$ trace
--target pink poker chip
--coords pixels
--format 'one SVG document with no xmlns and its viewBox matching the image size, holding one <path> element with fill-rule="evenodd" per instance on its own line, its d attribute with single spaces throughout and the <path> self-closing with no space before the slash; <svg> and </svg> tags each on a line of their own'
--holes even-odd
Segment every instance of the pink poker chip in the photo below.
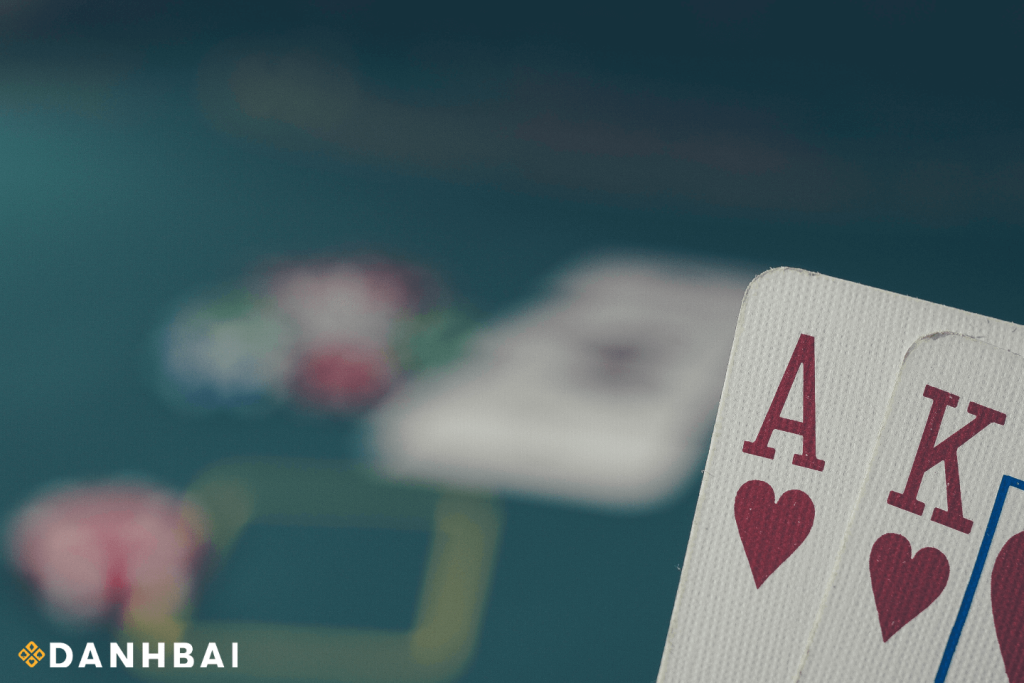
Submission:
<svg viewBox="0 0 1024 683">
<path fill-rule="evenodd" d="M 155 617 L 172 615 L 184 607 L 191 598 L 196 570 L 207 542 L 201 512 L 173 495 L 139 483 L 109 483 L 100 485 L 71 487 L 43 494 L 23 508 L 10 525 L 8 541 L 11 560 L 20 573 L 35 587 L 47 611 L 58 621 L 70 623 L 91 623 L 113 617 L 120 619 L 128 608 Z"/>
<path fill-rule="evenodd" d="M 407 315 L 413 304 L 414 297 L 401 270 L 380 265 L 370 266 L 355 262 L 338 262 L 296 267 L 280 271 L 272 278 L 271 290 L 278 307 L 293 323 L 301 346 L 309 348 L 327 344 L 356 343 L 386 347 L 394 323 Z"/>
</svg>

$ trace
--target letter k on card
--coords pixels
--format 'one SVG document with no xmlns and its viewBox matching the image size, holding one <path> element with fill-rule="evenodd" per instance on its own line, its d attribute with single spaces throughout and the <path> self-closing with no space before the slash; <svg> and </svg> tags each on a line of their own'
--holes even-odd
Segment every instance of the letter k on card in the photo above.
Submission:
<svg viewBox="0 0 1024 683">
<path fill-rule="evenodd" d="M 904 358 L 918 339 L 941 331 L 969 335 L 1017 353 L 1024 353 L 1024 330 L 1019 326 L 796 269 L 776 269 L 760 275 L 749 285 L 741 309 L 658 682 L 711 681 L 786 683 L 796 681 L 858 502 Z M 860 612 L 854 613 L 877 645 L 895 648 L 924 620 L 929 620 L 960 578 L 958 547 L 973 544 L 984 532 L 986 502 L 977 500 L 975 465 L 989 440 L 1005 437 L 1014 421 L 1014 406 L 975 388 L 923 373 L 906 398 L 908 423 L 901 451 L 889 454 L 900 467 L 886 479 L 877 504 L 891 517 L 907 520 L 873 528 L 859 556 L 849 560 Z M 952 540 L 945 544 L 917 533 L 918 527 Z M 884 673 L 879 680 L 898 680 Z"/>
<path fill-rule="evenodd" d="M 986 533 L 986 524 L 1003 475 L 1024 477 L 1024 357 L 965 336 L 939 333 L 922 339 L 910 349 L 897 380 L 856 509 L 800 675 L 800 681 L 934 681 Z M 972 662 L 1006 649 L 1006 635 L 996 633 L 997 619 L 1024 625 L 1024 603 L 1019 600 L 1024 587 L 1017 579 L 1015 590 L 992 593 L 1002 596 L 997 602 L 976 607 L 982 615 L 957 650 L 958 662 Z M 1021 509 L 1006 513 L 1008 526 Z M 1005 661 L 1012 663 L 1019 653 L 1013 652 Z M 1017 637 L 1012 648 L 1023 646 Z M 991 593 L 988 585 L 978 592 Z"/>
</svg>

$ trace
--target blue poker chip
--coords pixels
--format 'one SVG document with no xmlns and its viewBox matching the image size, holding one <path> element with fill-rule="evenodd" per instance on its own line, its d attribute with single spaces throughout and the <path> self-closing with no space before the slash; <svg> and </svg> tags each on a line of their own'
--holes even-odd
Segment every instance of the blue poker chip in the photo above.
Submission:
<svg viewBox="0 0 1024 683">
<path fill-rule="evenodd" d="M 248 290 L 236 290 L 219 297 L 194 301 L 176 311 L 161 332 L 158 343 L 160 383 L 164 394 L 171 402 L 186 408 L 203 411 L 218 410 L 244 411 L 272 407 L 288 398 L 288 387 L 294 367 L 294 332 L 289 323 L 266 299 Z"/>
</svg>

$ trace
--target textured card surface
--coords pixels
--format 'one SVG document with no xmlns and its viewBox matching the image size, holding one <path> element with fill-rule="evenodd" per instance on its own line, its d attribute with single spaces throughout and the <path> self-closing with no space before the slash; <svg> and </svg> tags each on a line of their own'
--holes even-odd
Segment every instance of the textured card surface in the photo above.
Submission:
<svg viewBox="0 0 1024 683">
<path fill-rule="evenodd" d="M 948 330 L 981 338 L 1012 351 L 1024 351 L 1024 332 L 1019 326 L 796 269 L 776 269 L 759 276 L 749 287 L 743 304 L 659 676 L 661 683 L 705 680 L 774 682 L 795 680 L 851 517 L 904 355 L 916 340 L 933 332 Z"/>
<path fill-rule="evenodd" d="M 561 277 L 555 297 L 479 334 L 470 357 L 454 369 L 410 384 L 380 408 L 373 422 L 378 464 L 386 474 L 612 508 L 644 508 L 670 497 L 687 477 L 699 470 L 728 358 L 728 347 L 747 279 L 733 271 L 692 264 L 639 260 L 611 260 L 576 268 Z"/>
<path fill-rule="evenodd" d="M 1019 489 L 1024 472 L 1024 357 L 960 335 L 933 335 L 913 345 L 901 369 L 875 449 L 871 466 L 800 676 L 801 681 L 859 681 L 870 680 L 929 681 L 1024 681 L 1024 490 Z"/>
</svg>

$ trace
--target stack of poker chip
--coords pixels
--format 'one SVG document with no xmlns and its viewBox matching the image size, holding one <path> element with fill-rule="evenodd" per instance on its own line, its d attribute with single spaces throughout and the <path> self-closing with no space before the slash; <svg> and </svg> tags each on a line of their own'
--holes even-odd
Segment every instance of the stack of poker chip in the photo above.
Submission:
<svg viewBox="0 0 1024 683">
<path fill-rule="evenodd" d="M 371 406 L 408 375 L 455 358 L 469 328 L 470 318 L 453 303 L 434 277 L 420 269 L 381 260 L 341 260 L 289 264 L 274 269 L 217 295 L 199 297 L 178 308 L 161 330 L 158 347 L 160 384 L 164 395 L 174 404 L 192 409 L 258 413 L 285 403 L 331 413 L 344 413 Z"/>
<path fill-rule="evenodd" d="M 191 602 L 196 574 L 208 544 L 207 527 L 202 511 L 172 493 L 139 482 L 110 482 L 98 484 L 69 486 L 41 494 L 21 509 L 8 526 L 8 553 L 13 566 L 33 587 L 48 614 L 58 622 L 73 624 L 95 624 L 107 620 L 121 621 L 130 610 L 136 618 L 158 620 L 177 614 Z"/>
</svg>

